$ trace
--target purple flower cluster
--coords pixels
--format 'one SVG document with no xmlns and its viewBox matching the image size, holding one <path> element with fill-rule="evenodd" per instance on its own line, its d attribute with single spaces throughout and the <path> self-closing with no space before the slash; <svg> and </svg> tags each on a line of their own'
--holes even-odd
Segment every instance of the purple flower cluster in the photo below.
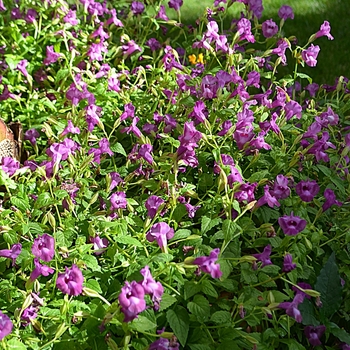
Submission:
<svg viewBox="0 0 350 350">
<path fill-rule="evenodd" d="M 136 318 L 137 318 L 138 314 L 145 310 L 146 306 L 145 295 L 150 295 L 156 311 L 159 310 L 159 304 L 164 291 L 163 287 L 160 282 L 156 282 L 153 278 L 150 271 L 149 267 L 145 266 L 140 272 L 143 277 L 143 280 L 139 282 L 133 281 L 130 284 L 127 280 L 122 288 L 122 289 L 118 299 L 122 311 L 124 315 L 124 322 L 129 322 Z"/>
<path fill-rule="evenodd" d="M 193 264 L 198 265 L 199 269 L 203 272 L 211 275 L 212 278 L 219 278 L 222 276 L 222 272 L 220 269 L 220 264 L 216 264 L 220 251 L 219 247 L 211 251 L 208 257 L 204 256 L 196 258 L 193 262 Z"/>
</svg>

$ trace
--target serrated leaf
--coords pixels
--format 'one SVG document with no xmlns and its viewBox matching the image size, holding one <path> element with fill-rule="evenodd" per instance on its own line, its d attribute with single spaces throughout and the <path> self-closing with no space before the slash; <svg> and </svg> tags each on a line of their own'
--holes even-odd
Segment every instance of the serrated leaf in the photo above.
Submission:
<svg viewBox="0 0 350 350">
<path fill-rule="evenodd" d="M 224 238 L 225 242 L 229 242 L 238 231 L 239 233 L 240 228 L 236 223 L 228 219 L 224 221 L 222 226 L 222 230 L 224 234 Z"/>
<path fill-rule="evenodd" d="M 189 299 L 189 298 L 198 293 L 201 291 L 201 287 L 198 283 L 191 281 L 186 281 L 184 285 L 184 296 L 185 300 Z"/>
<path fill-rule="evenodd" d="M 133 245 L 139 247 L 143 247 L 143 246 L 136 238 L 128 236 L 118 236 L 116 237 L 115 238 L 116 242 L 119 243 L 129 245 Z"/>
<path fill-rule="evenodd" d="M 16 339 L 10 339 L 7 343 L 7 349 L 10 350 L 26 350 L 27 348 L 23 343 Z"/>
<path fill-rule="evenodd" d="M 328 318 L 338 310 L 342 300 L 342 291 L 341 282 L 339 274 L 337 265 L 335 260 L 335 256 L 334 252 L 333 252 L 324 266 L 321 270 L 316 282 L 315 286 L 315 290 L 321 293 L 322 308 L 320 308 L 320 312 L 324 317 Z"/>
<path fill-rule="evenodd" d="M 208 320 L 210 313 L 210 307 L 209 302 L 204 296 L 200 295 L 195 295 L 193 301 L 188 303 L 187 306 L 188 310 L 197 317 L 198 321 L 202 322 L 203 323 Z"/>
<path fill-rule="evenodd" d="M 125 156 L 126 157 L 127 155 L 123 146 L 118 142 L 114 144 L 110 146 L 110 147 L 113 152 L 121 154 Z"/>
<path fill-rule="evenodd" d="M 330 322 L 326 324 L 327 330 L 332 334 L 338 338 L 339 340 L 348 344 L 350 344 L 350 334 L 345 331 L 345 330 L 340 328 L 335 324 Z"/>
<path fill-rule="evenodd" d="M 185 346 L 188 335 L 189 327 L 189 317 L 188 313 L 184 307 L 180 306 L 176 306 L 175 310 L 171 309 L 167 311 L 166 316 L 168 322 L 175 335 L 176 336 L 183 347 Z"/>
<path fill-rule="evenodd" d="M 145 316 L 141 315 L 140 315 L 130 324 L 129 328 L 134 329 L 140 332 L 151 331 L 155 331 L 157 326 L 157 324 L 156 324 L 150 320 Z"/>
<path fill-rule="evenodd" d="M 28 201 L 17 197 L 11 197 L 11 202 L 15 207 L 24 212 L 30 208 Z"/>
<path fill-rule="evenodd" d="M 35 202 L 35 208 L 42 208 L 52 204 L 55 202 L 53 198 L 51 197 L 50 193 L 46 192 L 40 194 Z"/>
<path fill-rule="evenodd" d="M 298 307 L 298 308 L 302 315 L 302 323 L 305 325 L 311 325 L 315 326 L 319 325 L 319 323 L 315 316 L 314 308 L 311 302 L 311 301 L 306 298 L 305 298 L 303 302 Z"/>
<path fill-rule="evenodd" d="M 211 317 L 211 321 L 217 324 L 229 324 L 231 320 L 231 314 L 227 311 L 216 311 Z"/>
<path fill-rule="evenodd" d="M 201 230 L 202 234 L 204 234 L 210 230 L 212 228 L 217 225 L 221 222 L 221 219 L 219 218 L 212 219 L 208 217 L 204 216 L 202 218 L 201 226 Z"/>
<path fill-rule="evenodd" d="M 201 284 L 202 290 L 203 293 L 212 297 L 217 298 L 218 296 L 218 294 L 211 282 L 209 280 L 205 279 L 206 280 L 203 280 Z"/>
<path fill-rule="evenodd" d="M 166 309 L 175 303 L 177 300 L 176 298 L 168 294 L 163 294 L 162 297 L 160 304 L 160 311 L 162 311 Z"/>
</svg>

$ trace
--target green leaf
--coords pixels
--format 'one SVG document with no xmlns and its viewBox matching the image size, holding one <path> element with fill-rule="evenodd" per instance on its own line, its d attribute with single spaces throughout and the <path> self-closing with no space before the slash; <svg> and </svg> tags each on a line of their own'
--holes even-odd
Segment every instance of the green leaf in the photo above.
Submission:
<svg viewBox="0 0 350 350">
<path fill-rule="evenodd" d="M 329 258 L 325 265 L 320 272 L 315 285 L 315 290 L 321 293 L 321 301 L 323 306 L 320 310 L 321 315 L 328 318 L 338 310 L 342 300 L 342 291 L 341 282 L 339 274 L 337 265 L 335 260 L 335 256 L 334 251 Z"/>
<path fill-rule="evenodd" d="M 201 230 L 202 234 L 204 234 L 210 230 L 212 228 L 217 225 L 221 222 L 221 219 L 219 218 L 212 219 L 208 217 L 204 216 L 202 218 L 201 226 Z"/>
<path fill-rule="evenodd" d="M 7 343 L 7 349 L 10 350 L 26 350 L 27 348 L 24 344 L 16 339 L 10 339 Z"/>
<path fill-rule="evenodd" d="M 340 328 L 335 324 L 331 322 L 330 322 L 326 324 L 326 326 L 328 331 L 339 339 L 339 340 L 348 344 L 350 344 L 350 334 L 345 331 L 345 330 Z"/>
<path fill-rule="evenodd" d="M 121 244 L 132 245 L 139 247 L 143 247 L 143 246 L 140 242 L 140 241 L 133 237 L 127 236 L 119 236 L 115 237 L 116 242 Z"/>
<path fill-rule="evenodd" d="M 123 146 L 118 142 L 114 144 L 110 146 L 110 147 L 113 152 L 121 154 L 125 156 L 126 157 L 127 155 Z"/>
<path fill-rule="evenodd" d="M 46 192 L 40 194 L 35 202 L 35 208 L 42 208 L 55 203 L 54 199 L 51 197 L 50 193 Z"/>
<path fill-rule="evenodd" d="M 322 172 L 326 177 L 330 178 L 332 174 L 332 171 L 327 167 L 323 165 L 319 164 L 317 166 L 318 169 L 322 171 Z"/>
<path fill-rule="evenodd" d="M 189 299 L 189 298 L 198 293 L 201 291 L 201 286 L 197 283 L 193 281 L 186 281 L 184 285 L 184 296 L 185 300 Z"/>
<path fill-rule="evenodd" d="M 231 320 L 231 316 L 230 312 L 226 311 L 216 311 L 211 317 L 211 321 L 217 324 L 230 324 Z"/>
<path fill-rule="evenodd" d="M 136 319 L 130 324 L 130 328 L 140 332 L 151 331 L 155 331 L 157 326 L 157 324 L 148 319 L 146 316 L 140 315 L 139 315 L 137 319 Z"/>
<path fill-rule="evenodd" d="M 207 295 L 216 298 L 218 297 L 218 294 L 214 287 L 210 281 L 206 279 L 204 279 L 201 284 L 202 288 L 202 292 Z"/>
<path fill-rule="evenodd" d="M 175 303 L 177 300 L 176 298 L 168 294 L 163 294 L 162 297 L 160 304 L 160 310 L 158 311 L 162 311 L 166 309 Z"/>
<path fill-rule="evenodd" d="M 187 307 L 190 312 L 196 316 L 199 322 L 203 323 L 209 319 L 210 311 L 210 307 L 209 302 L 204 296 L 200 295 L 195 295 L 193 301 L 188 303 Z"/>
<path fill-rule="evenodd" d="M 222 230 L 224 234 L 224 239 L 226 243 L 230 241 L 234 236 L 236 233 L 240 231 L 240 227 L 234 222 L 228 219 L 224 221 L 222 226 Z"/>
<path fill-rule="evenodd" d="M 305 325 L 311 325 L 315 326 L 319 325 L 319 321 L 317 320 L 315 316 L 314 307 L 311 302 L 311 301 L 306 298 L 305 298 L 302 304 L 300 304 L 298 308 L 302 315 L 302 323 Z"/>
<path fill-rule="evenodd" d="M 15 207 L 24 212 L 30 208 L 28 201 L 17 197 L 11 197 L 11 202 Z"/>
<path fill-rule="evenodd" d="M 101 287 L 100 286 L 98 282 L 94 279 L 91 279 L 87 281 L 86 280 L 85 285 L 86 287 L 91 289 L 97 292 L 98 293 L 102 293 Z"/>
<path fill-rule="evenodd" d="M 306 348 L 302 345 L 298 343 L 295 339 L 280 339 L 280 342 L 288 345 L 288 350 L 305 350 Z"/>
<path fill-rule="evenodd" d="M 176 306 L 175 310 L 171 309 L 167 311 L 166 316 L 168 322 L 171 328 L 174 332 L 179 341 L 183 347 L 185 346 L 188 335 L 189 327 L 189 323 L 190 321 L 188 313 L 184 307 L 180 306 Z"/>
</svg>

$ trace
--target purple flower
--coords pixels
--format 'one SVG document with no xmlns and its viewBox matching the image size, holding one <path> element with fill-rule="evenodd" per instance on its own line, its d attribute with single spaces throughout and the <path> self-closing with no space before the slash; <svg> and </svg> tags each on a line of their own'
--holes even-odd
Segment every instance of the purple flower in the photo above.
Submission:
<svg viewBox="0 0 350 350">
<path fill-rule="evenodd" d="M 146 43 L 147 47 L 148 45 L 149 47 L 152 52 L 157 50 L 161 49 L 162 46 L 161 45 L 158 40 L 154 38 L 150 38 Z"/>
<path fill-rule="evenodd" d="M 153 278 L 150 271 L 149 266 L 146 266 L 140 271 L 141 275 L 145 278 L 140 282 L 139 282 L 143 288 L 145 293 L 146 294 L 150 295 L 154 304 L 154 308 L 156 311 L 159 310 L 159 306 L 161 299 L 162 296 L 164 292 L 164 288 L 160 282 L 156 282 Z"/>
<path fill-rule="evenodd" d="M 100 158 L 102 154 L 107 154 L 111 156 L 115 155 L 114 154 L 110 148 L 109 142 L 107 138 L 102 138 L 99 142 L 99 147 L 97 148 L 93 148 L 88 151 L 88 154 L 94 154 L 94 158 L 93 161 L 99 164 L 101 160 Z"/>
<path fill-rule="evenodd" d="M 274 35 L 278 33 L 278 27 L 276 23 L 271 19 L 270 20 L 266 20 L 266 21 L 262 23 L 262 32 L 265 38 L 269 38 L 274 36 Z"/>
<path fill-rule="evenodd" d="M 156 16 L 156 18 L 163 19 L 161 20 L 167 21 L 170 19 L 166 16 L 166 12 L 165 7 L 164 5 L 161 5 L 158 13 Z"/>
<path fill-rule="evenodd" d="M 240 41 L 246 40 L 249 42 L 254 43 L 255 41 L 255 39 L 251 31 L 251 22 L 246 18 L 242 18 L 238 21 L 237 26 L 237 33 L 240 35 L 239 38 Z"/>
<path fill-rule="evenodd" d="M 53 237 L 45 233 L 41 237 L 40 235 L 35 239 L 31 249 L 32 252 L 35 257 L 42 260 L 46 262 L 48 262 L 52 260 L 55 254 L 55 241 Z"/>
<path fill-rule="evenodd" d="M 287 5 L 282 5 L 278 12 L 278 15 L 281 19 L 286 20 L 289 18 L 292 19 L 294 19 L 294 15 L 292 7 L 291 7 Z"/>
<path fill-rule="evenodd" d="M 14 267 L 17 258 L 20 254 L 22 250 L 22 245 L 19 243 L 12 245 L 11 249 L 6 249 L 0 250 L 0 257 L 3 257 L 12 259 L 12 264 Z"/>
<path fill-rule="evenodd" d="M 65 128 L 61 134 L 61 138 L 69 133 L 74 134 L 80 134 L 80 131 L 79 127 L 74 127 L 73 122 L 70 120 L 68 120 L 68 124 L 66 128 Z M 38 134 L 37 138 L 39 136 Z"/>
<path fill-rule="evenodd" d="M 175 337 L 174 338 L 174 335 L 172 339 L 160 338 L 158 339 L 149 346 L 148 350 L 179 350 L 179 346 L 180 346 Z"/>
<path fill-rule="evenodd" d="M 67 23 L 72 24 L 70 25 L 74 26 L 78 24 L 78 21 L 76 17 L 76 11 L 70 9 L 66 15 L 63 19 L 64 22 Z"/>
<path fill-rule="evenodd" d="M 126 209 L 127 206 L 126 195 L 124 192 L 117 192 L 113 194 L 112 195 L 110 199 L 111 205 L 111 210 L 124 209 Z"/>
<path fill-rule="evenodd" d="M 136 51 L 142 52 L 140 51 L 142 51 L 141 47 L 136 44 L 134 40 L 129 40 L 127 44 L 123 45 L 122 48 L 124 59 L 128 57 L 134 53 Z"/>
<path fill-rule="evenodd" d="M 137 117 L 136 117 L 132 119 L 132 124 L 128 127 L 126 127 L 120 130 L 121 133 L 125 133 L 130 134 L 130 132 L 133 132 L 134 135 L 139 138 L 143 135 L 142 134 L 140 130 L 136 125 L 140 119 Z"/>
<path fill-rule="evenodd" d="M 296 193 L 298 194 L 302 201 L 307 202 L 311 202 L 313 199 L 318 193 L 320 189 L 320 188 L 316 181 L 314 180 L 308 180 L 304 181 L 300 181 L 296 186 Z"/>
<path fill-rule="evenodd" d="M 6 100 L 10 98 L 12 99 L 16 99 L 17 98 L 15 94 L 9 92 L 8 85 L 4 84 L 3 91 L 0 96 L 0 101 L 2 101 Z"/>
<path fill-rule="evenodd" d="M 307 222 L 307 221 L 303 219 L 298 216 L 294 216 L 293 212 L 289 215 L 285 215 L 279 218 L 278 222 L 284 234 L 292 236 L 296 235 L 304 230 L 306 226 Z"/>
<path fill-rule="evenodd" d="M 24 139 L 30 141 L 30 143 L 34 146 L 36 144 L 36 140 L 40 135 L 38 131 L 36 129 L 32 128 L 32 129 L 27 130 L 24 135 Z"/>
<path fill-rule="evenodd" d="M 218 82 L 217 78 L 211 75 L 207 75 L 202 78 L 201 86 L 202 96 L 207 99 L 212 99 L 217 96 L 216 95 L 218 88 Z"/>
<path fill-rule="evenodd" d="M 195 120 L 196 124 L 201 123 L 205 123 L 203 122 L 207 119 L 208 113 L 208 112 L 206 109 L 206 107 L 203 101 L 197 101 L 194 106 L 193 112 L 192 112 L 188 115 Z"/>
<path fill-rule="evenodd" d="M 142 14 L 145 9 L 145 7 L 143 3 L 138 1 L 133 1 L 131 5 L 131 11 L 132 11 L 134 15 Z"/>
<path fill-rule="evenodd" d="M 298 323 L 302 322 L 302 316 L 298 308 L 299 304 L 301 304 L 303 302 L 304 298 L 304 296 L 300 294 L 296 294 L 292 302 L 284 302 L 280 303 L 278 307 L 286 310 L 286 314 L 291 317 L 295 319 Z"/>
<path fill-rule="evenodd" d="M 3 3 L 3 0 L 0 0 L 0 11 L 6 11 L 7 10 Z"/>
<path fill-rule="evenodd" d="M 264 188 L 264 196 L 260 198 L 257 202 L 255 206 L 258 207 L 259 207 L 265 204 L 269 204 L 267 205 L 272 208 L 275 206 L 279 207 L 280 205 L 280 204 L 276 198 L 270 193 L 270 190 L 268 185 L 267 184 Z"/>
<path fill-rule="evenodd" d="M 293 100 L 290 100 L 284 107 L 284 108 L 286 115 L 287 120 L 291 119 L 294 115 L 295 116 L 299 119 L 301 118 L 302 114 L 301 115 L 302 109 L 301 105 L 297 102 Z"/>
<path fill-rule="evenodd" d="M 148 216 L 152 219 L 154 218 L 159 208 L 159 206 L 163 204 L 164 202 L 165 201 L 161 198 L 155 195 L 151 195 L 146 201 L 145 206 L 148 212 L 147 213 Z"/>
<path fill-rule="evenodd" d="M 22 60 L 18 63 L 16 68 L 27 78 L 28 77 L 28 73 L 26 69 L 27 64 L 28 66 L 28 61 L 24 59 L 25 60 Z"/>
<path fill-rule="evenodd" d="M 20 167 L 20 163 L 16 160 L 11 157 L 0 157 L 1 159 L 1 166 L 2 170 L 10 176 L 13 176 Z"/>
<path fill-rule="evenodd" d="M 329 148 L 337 149 L 336 148 L 336 146 L 332 144 L 332 143 L 328 141 L 330 137 L 329 133 L 326 131 L 322 133 L 322 135 L 321 139 L 317 140 L 312 146 L 309 150 L 308 153 L 313 154 L 315 154 L 317 162 L 318 161 L 322 160 L 326 162 L 330 161 L 329 160 L 329 157 L 325 151 Z"/>
<path fill-rule="evenodd" d="M 262 262 L 262 263 L 261 267 L 263 268 L 264 266 L 271 265 L 272 263 L 270 259 L 271 251 L 271 246 L 269 243 L 264 249 L 262 253 L 258 254 L 253 254 L 252 256 L 256 258 L 257 260 Z"/>
<path fill-rule="evenodd" d="M 54 270 L 51 268 L 45 265 L 41 265 L 38 258 L 34 258 L 34 265 L 35 267 L 30 276 L 30 280 L 33 281 L 37 279 L 40 275 L 47 276 L 54 273 Z"/>
<path fill-rule="evenodd" d="M 8 316 L 4 314 L 0 311 L 0 341 L 12 332 L 13 324 L 11 320 Z"/>
<path fill-rule="evenodd" d="M 317 44 L 315 47 L 312 43 L 311 46 L 309 48 L 302 51 L 302 58 L 308 66 L 313 67 L 315 67 L 317 63 L 317 57 L 320 50 L 320 48 Z"/>
<path fill-rule="evenodd" d="M 293 259 L 291 254 L 286 254 L 284 258 L 284 260 L 282 272 L 286 272 L 287 273 L 295 269 L 296 268 L 296 264 L 292 262 Z"/>
<path fill-rule="evenodd" d="M 305 293 L 295 286 L 292 286 L 292 290 L 297 294 L 301 294 L 303 297 L 304 298 L 311 299 L 311 296 Z M 302 282 L 297 283 L 297 285 L 301 288 L 305 290 L 308 289 L 312 289 L 312 286 L 309 284 Z"/>
<path fill-rule="evenodd" d="M 126 281 L 125 285 L 122 289 L 120 294 L 118 298 L 119 303 L 121 307 L 121 310 L 124 314 L 124 322 L 129 322 L 136 318 L 137 318 L 138 314 L 146 309 L 146 303 L 144 299 L 145 291 L 141 284 L 140 284 L 135 281 L 133 281 L 130 283 Z"/>
<path fill-rule="evenodd" d="M 324 22 L 321 26 L 319 31 L 315 34 L 315 38 L 318 38 L 326 35 L 329 40 L 333 40 L 335 38 L 330 34 L 331 26 L 330 28 L 330 23 L 328 21 L 324 21 Z"/>
<path fill-rule="evenodd" d="M 117 76 L 116 75 L 112 75 L 108 80 L 108 89 L 116 92 L 120 92 L 121 90 L 120 86 L 120 82 Z"/>
<path fill-rule="evenodd" d="M 115 172 L 110 172 L 109 175 L 111 180 L 110 184 L 109 191 L 111 191 L 123 181 L 119 173 Z"/>
<path fill-rule="evenodd" d="M 327 188 L 324 192 L 325 202 L 322 207 L 323 211 L 325 211 L 329 209 L 332 205 L 342 206 L 342 202 L 341 202 L 337 200 L 335 194 L 333 190 Z"/>
<path fill-rule="evenodd" d="M 228 120 L 227 120 L 225 121 L 224 121 L 221 127 L 222 127 L 222 130 L 216 135 L 221 136 L 227 135 L 226 134 L 232 126 L 232 121 Z"/>
<path fill-rule="evenodd" d="M 249 184 L 251 183 L 247 183 L 245 184 L 241 184 L 239 188 L 235 193 L 234 195 L 235 199 L 240 202 L 245 201 L 249 202 L 248 203 L 254 200 L 255 199 L 254 192 L 257 186 L 257 183 Z"/>
<path fill-rule="evenodd" d="M 183 0 L 170 0 L 168 3 L 169 8 L 173 8 L 174 10 L 179 11 L 180 8 L 183 4 Z"/>
<path fill-rule="evenodd" d="M 153 162 L 153 158 L 151 154 L 151 153 L 153 149 L 153 146 L 150 144 L 145 144 L 141 145 L 141 146 L 139 150 L 138 157 L 139 158 L 141 157 L 147 161 L 151 166 Z"/>
<path fill-rule="evenodd" d="M 171 239 L 174 235 L 174 231 L 168 224 L 164 222 L 160 222 L 153 225 L 149 231 L 146 235 L 146 238 L 149 242 L 153 242 L 155 239 L 160 247 L 163 251 L 167 246 L 167 240 Z"/>
<path fill-rule="evenodd" d="M 38 307 L 36 307 L 32 305 L 31 305 L 22 311 L 21 318 L 22 324 L 25 326 L 29 325 L 30 321 L 35 319 L 36 318 L 37 318 Z"/>
<path fill-rule="evenodd" d="M 99 37 L 102 43 L 105 39 L 106 41 L 109 37 L 109 34 L 104 31 L 103 28 L 103 24 L 100 24 L 97 30 L 94 31 L 91 36 L 92 38 Z"/>
<path fill-rule="evenodd" d="M 67 294 L 72 296 L 76 296 L 82 293 L 83 287 L 84 278 L 82 273 L 80 269 L 74 264 L 69 270 L 66 266 L 64 273 L 59 273 L 57 278 L 56 285 L 59 290 L 61 290 L 62 293 Z"/>
<path fill-rule="evenodd" d="M 93 243 L 94 253 L 96 255 L 101 255 L 106 249 L 109 244 L 109 242 L 107 238 L 102 238 L 102 239 L 97 235 L 94 237 L 89 237 L 89 242 L 92 243 Z"/>
<path fill-rule="evenodd" d="M 37 11 L 34 9 L 28 9 L 28 10 L 25 16 L 25 21 L 28 23 L 33 23 L 36 19 L 36 18 L 38 15 Z"/>
<path fill-rule="evenodd" d="M 278 44 L 277 42 L 278 47 L 272 50 L 273 55 L 274 54 L 277 54 L 280 58 L 281 56 L 281 61 L 283 65 L 286 65 L 286 57 L 285 52 L 287 48 L 290 48 L 290 44 L 284 39 L 279 39 Z"/>
<path fill-rule="evenodd" d="M 220 269 L 220 264 L 216 264 L 220 251 L 219 247 L 211 251 L 209 257 L 204 256 L 196 258 L 193 262 L 193 264 L 198 265 L 199 268 L 202 272 L 210 274 L 212 278 L 219 278 L 222 276 L 222 272 Z"/>
<path fill-rule="evenodd" d="M 276 180 L 275 180 L 273 189 L 271 190 L 271 194 L 277 199 L 284 199 L 290 196 L 290 189 L 288 186 L 288 178 L 280 174 L 276 176 Z"/>
<path fill-rule="evenodd" d="M 308 340 L 311 345 L 314 346 L 322 345 L 322 343 L 320 340 L 326 329 L 327 328 L 323 325 L 318 325 L 320 326 L 306 326 L 304 330 L 304 333 Z"/>
<path fill-rule="evenodd" d="M 339 116 L 333 111 L 331 107 L 328 107 L 327 111 L 320 114 L 320 116 L 316 117 L 316 121 L 320 123 L 322 127 L 327 127 L 330 125 L 334 126 L 338 124 L 339 120 Z"/>
<path fill-rule="evenodd" d="M 46 49 L 46 57 L 43 62 L 46 65 L 48 65 L 52 63 L 55 63 L 61 55 L 60 53 L 56 53 L 54 50 L 53 46 L 47 46 Z"/>
<path fill-rule="evenodd" d="M 313 84 L 308 84 L 305 88 L 309 93 L 311 97 L 315 97 L 316 93 L 319 89 L 319 85 L 316 83 L 311 83 Z"/>
<path fill-rule="evenodd" d="M 87 57 L 88 55 L 91 61 L 95 60 L 99 61 L 103 61 L 104 57 L 103 59 L 102 53 L 108 53 L 108 50 L 104 41 L 100 41 L 99 43 L 92 43 L 89 48 L 87 52 Z"/>
<path fill-rule="evenodd" d="M 185 205 L 188 215 L 189 218 L 194 218 L 195 215 L 197 210 L 202 206 L 194 206 L 189 203 L 185 203 L 184 205 Z"/>
</svg>

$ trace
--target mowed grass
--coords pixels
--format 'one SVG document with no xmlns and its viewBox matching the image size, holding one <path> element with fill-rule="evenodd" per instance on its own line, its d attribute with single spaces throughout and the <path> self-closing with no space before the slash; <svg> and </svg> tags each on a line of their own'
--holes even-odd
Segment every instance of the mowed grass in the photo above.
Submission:
<svg viewBox="0 0 350 350">
<path fill-rule="evenodd" d="M 318 58 L 318 62 L 317 66 L 312 68 L 306 66 L 300 70 L 311 76 L 314 82 L 320 83 L 333 84 L 336 77 L 342 75 L 350 78 L 350 0 L 263 0 L 264 12 L 260 22 L 272 18 L 279 24 L 280 20 L 277 14 L 281 5 L 288 5 L 292 7 L 295 15 L 294 20 L 287 20 L 284 26 L 284 32 L 287 37 L 293 35 L 297 37 L 299 46 L 304 46 L 307 42 L 310 35 L 317 32 L 324 20 L 329 21 L 331 26 L 331 33 L 334 37 L 333 42 L 324 37 L 317 39 L 314 45 L 319 45 L 321 49 Z M 211 7 L 215 0 L 185 0 L 181 11 L 181 18 L 183 23 L 190 24 L 194 24 L 197 18 L 201 16 L 205 13 L 207 7 Z M 227 26 L 231 20 L 238 17 L 243 5 L 235 2 L 229 12 L 230 16 Z M 294 62 L 289 55 L 289 69 L 292 70 L 294 66 Z"/>
</svg>

